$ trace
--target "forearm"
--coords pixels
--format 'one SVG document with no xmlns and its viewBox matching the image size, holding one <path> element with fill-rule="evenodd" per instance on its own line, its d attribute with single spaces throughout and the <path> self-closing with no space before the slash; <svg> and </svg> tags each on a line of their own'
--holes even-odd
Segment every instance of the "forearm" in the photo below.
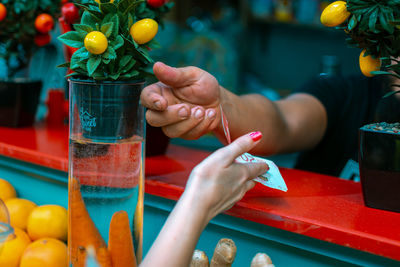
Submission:
<svg viewBox="0 0 400 267">
<path fill-rule="evenodd" d="M 140 267 L 147 267 L 162 266 L 166 267 L 189 266 L 192 256 L 194 250 L 199 238 L 209 219 L 206 216 L 206 212 L 200 210 L 199 202 L 194 199 L 188 194 L 184 193 L 169 216 L 157 238 L 150 249 Z"/>
<path fill-rule="evenodd" d="M 257 154 L 269 155 L 285 151 L 285 147 L 284 140 L 287 140 L 288 132 L 288 127 L 284 117 L 280 110 L 278 105 L 261 95 L 257 94 L 251 94 L 238 96 L 221 87 L 221 103 L 223 111 L 228 120 L 230 133 L 232 140 L 248 132 L 255 131 L 257 130 L 262 132 L 264 137 L 261 143 L 251 152 Z M 221 122 L 214 132 L 221 140 L 224 140 L 224 134 Z"/>
</svg>

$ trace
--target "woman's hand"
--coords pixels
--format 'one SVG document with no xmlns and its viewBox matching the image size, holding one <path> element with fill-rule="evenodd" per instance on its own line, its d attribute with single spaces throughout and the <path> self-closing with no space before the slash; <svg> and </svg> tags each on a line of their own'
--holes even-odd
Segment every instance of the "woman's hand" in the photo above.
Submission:
<svg viewBox="0 0 400 267">
<path fill-rule="evenodd" d="M 269 168 L 266 163 L 251 163 L 243 164 L 235 162 L 236 158 L 252 149 L 258 143 L 261 138 L 261 132 L 254 132 L 236 139 L 232 144 L 220 149 L 215 152 L 194 168 L 189 178 L 183 198 L 188 198 L 202 209 L 206 214 L 207 220 L 211 220 L 216 215 L 232 207 L 238 201 L 242 198 L 247 191 L 254 187 L 255 183 L 253 179 L 266 172 Z"/>
<path fill-rule="evenodd" d="M 156 127 L 161 127 L 166 135 L 170 137 L 179 137 L 187 139 L 196 139 L 216 128 L 220 120 L 220 112 L 219 108 L 220 100 L 220 87 L 216 79 L 209 73 L 196 67 L 174 68 L 166 65 L 160 62 L 156 62 L 153 67 L 154 73 L 160 82 L 150 85 L 143 89 L 141 96 L 141 103 L 148 109 L 146 113 L 146 118 L 149 124 Z"/>
<path fill-rule="evenodd" d="M 231 144 L 213 153 L 197 166 L 195 167 L 190 176 L 184 193 L 179 200 L 168 218 L 156 240 L 153 244 L 140 266 L 145 267 L 161 266 L 166 267 L 189 266 L 194 249 L 203 230 L 209 221 L 219 213 L 229 208 L 242 198 L 245 193 L 253 187 L 255 182 L 251 180 L 264 173 L 268 170 L 268 165 L 264 163 L 251 163 L 243 164 L 234 162 L 237 157 L 253 148 L 259 141 L 261 137 L 261 132 L 255 132 L 240 137 Z"/>
</svg>

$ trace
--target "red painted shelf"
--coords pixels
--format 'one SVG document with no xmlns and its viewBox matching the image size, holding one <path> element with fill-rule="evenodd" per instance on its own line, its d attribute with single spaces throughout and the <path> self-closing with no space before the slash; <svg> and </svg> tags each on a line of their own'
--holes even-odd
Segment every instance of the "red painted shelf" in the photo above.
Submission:
<svg viewBox="0 0 400 267">
<path fill-rule="evenodd" d="M 271 189 L 258 185 L 245 195 L 246 196 L 231 209 L 226 214 L 281 229 L 390 258 L 400 260 L 400 213 L 379 210 L 366 207 L 363 203 L 360 184 L 329 176 L 292 169 L 280 168 L 288 187 L 287 193 Z M 30 128 L 0 128 L 0 155 L 63 171 L 68 171 L 68 127 L 50 128 L 43 124 Z M 178 199 L 182 193 L 187 179 L 193 167 L 211 153 L 205 151 L 170 145 L 165 155 L 146 158 L 146 178 L 145 189 L 146 193 L 174 200 Z"/>
</svg>

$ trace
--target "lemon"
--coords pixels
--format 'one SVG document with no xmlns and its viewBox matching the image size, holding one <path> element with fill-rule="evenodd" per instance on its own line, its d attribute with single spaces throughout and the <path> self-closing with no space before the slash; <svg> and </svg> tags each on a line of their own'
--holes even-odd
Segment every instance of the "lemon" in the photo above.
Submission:
<svg viewBox="0 0 400 267">
<path fill-rule="evenodd" d="M 102 32 L 97 31 L 93 31 L 89 33 L 85 36 L 84 42 L 85 48 L 91 53 L 96 55 L 101 54 L 105 52 L 108 46 L 108 41 L 106 37 Z"/>
<path fill-rule="evenodd" d="M 155 20 L 147 18 L 148 19 L 143 19 L 138 21 L 132 25 L 130 29 L 130 33 L 135 42 L 139 44 L 144 44 L 152 40 L 156 35 L 158 31 L 158 24 Z"/>
<path fill-rule="evenodd" d="M 0 178 L 0 199 L 4 201 L 11 198 L 15 198 L 17 195 L 15 190 L 13 186 L 6 180 Z"/>
<path fill-rule="evenodd" d="M 31 242 L 29 236 L 22 230 L 18 228 L 14 228 L 14 234 L 10 234 L 5 243 L 0 254 L 0 267 L 19 267 L 20 260 L 25 249 Z"/>
<path fill-rule="evenodd" d="M 67 241 L 68 215 L 67 211 L 64 207 L 57 205 L 43 205 L 35 208 L 31 213 L 28 219 L 27 226 L 27 230 L 28 234 L 32 240 L 36 240 L 40 238 L 49 237 L 58 239 L 63 241 Z"/>
<path fill-rule="evenodd" d="M 361 71 L 365 76 L 370 77 L 374 76 L 374 75 L 370 73 L 373 71 L 379 71 L 381 66 L 381 63 L 380 58 L 373 58 L 371 55 L 365 56 L 365 49 L 360 53 L 359 60 L 359 64 Z"/>
<path fill-rule="evenodd" d="M 17 227 L 23 230 L 26 230 L 27 224 L 27 220 L 29 216 L 32 211 L 37 205 L 33 202 L 29 200 L 17 198 L 13 198 L 5 201 L 5 204 L 8 210 L 10 218 L 10 225 L 14 227 Z"/>
<path fill-rule="evenodd" d="M 342 1 L 335 1 L 327 6 L 323 11 L 320 18 L 321 23 L 326 26 L 330 27 L 334 27 L 339 25 L 343 23 L 350 15 L 350 14 L 347 10 L 346 6 L 346 2 Z"/>
</svg>

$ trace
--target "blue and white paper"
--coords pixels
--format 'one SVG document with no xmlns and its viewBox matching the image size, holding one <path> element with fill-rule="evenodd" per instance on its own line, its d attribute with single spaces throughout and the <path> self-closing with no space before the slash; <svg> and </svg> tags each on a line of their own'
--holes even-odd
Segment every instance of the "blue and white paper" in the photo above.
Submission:
<svg viewBox="0 0 400 267">
<path fill-rule="evenodd" d="M 263 162 L 267 163 L 269 167 L 268 171 L 262 175 L 254 179 L 254 181 L 258 182 L 266 186 L 286 192 L 288 190 L 285 182 L 278 168 L 275 163 L 269 160 L 258 157 L 256 157 L 248 153 L 244 153 L 244 154 L 237 158 L 236 157 L 236 161 L 240 163 Z"/>
</svg>

